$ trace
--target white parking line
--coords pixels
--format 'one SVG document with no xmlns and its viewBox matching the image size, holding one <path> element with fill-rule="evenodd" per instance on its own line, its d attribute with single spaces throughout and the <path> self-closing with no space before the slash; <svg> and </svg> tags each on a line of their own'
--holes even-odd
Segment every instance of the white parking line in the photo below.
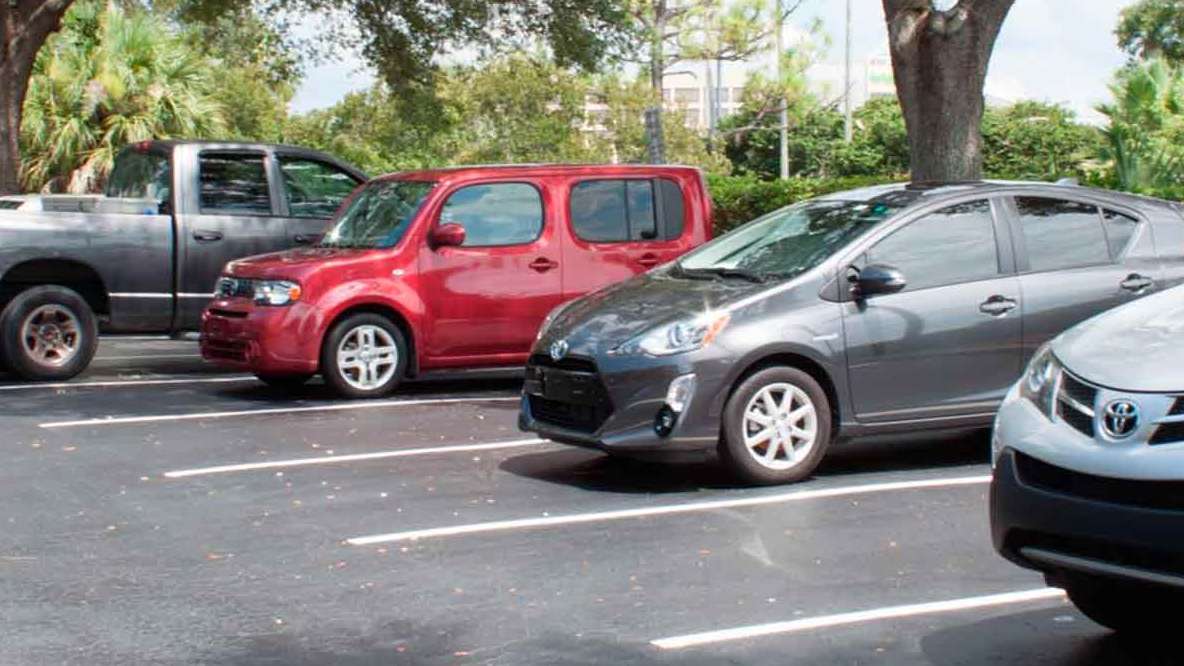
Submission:
<svg viewBox="0 0 1184 666">
<path fill-rule="evenodd" d="M 255 463 L 235 464 L 166 472 L 163 476 L 176 479 L 196 476 L 324 464 L 436 454 L 469 452 L 535 446 L 548 442 L 537 438 L 477 444 L 443 446 L 322 457 L 271 461 Z"/>
<path fill-rule="evenodd" d="M 898 606 L 742 627 L 657 639 L 649 643 L 666 651 L 777 634 L 781 634 L 882 620 L 960 611 L 1062 598 L 1066 595 L 1062 589 L 1042 588 L 1023 591 L 935 602 Z"/>
<path fill-rule="evenodd" d="M 464 398 L 393 400 L 367 402 L 341 403 L 301 407 L 293 407 L 230 411 L 189 413 L 185 414 L 120 417 L 113 417 L 44 423 L 39 424 L 40 428 L 47 429 L 148 423 L 214 419 L 280 414 L 360 410 L 423 405 L 486 402 L 519 401 L 519 397 L 475 397 Z"/>
<path fill-rule="evenodd" d="M 254 376 L 237 376 L 233 377 L 224 377 L 149 379 L 136 379 L 46 383 L 35 383 L 0 385 L 0 391 L 13 391 L 39 389 L 83 388 L 161 385 L 198 383 L 224 383 L 257 381 Z"/>
<path fill-rule="evenodd" d="M 488 522 L 381 534 L 347 539 L 347 543 L 358 546 L 469 534 L 606 521 L 774 504 L 815 499 L 861 495 L 872 493 L 948 487 L 989 483 L 990 475 L 867 484 L 862 485 L 799 491 L 763 496 L 687 503 L 603 512 L 583 513 Z"/>
<path fill-rule="evenodd" d="M 142 360 L 165 359 L 201 359 L 201 354 L 147 354 L 143 355 L 105 356 L 97 356 L 92 359 L 94 361 L 119 361 Z"/>
</svg>

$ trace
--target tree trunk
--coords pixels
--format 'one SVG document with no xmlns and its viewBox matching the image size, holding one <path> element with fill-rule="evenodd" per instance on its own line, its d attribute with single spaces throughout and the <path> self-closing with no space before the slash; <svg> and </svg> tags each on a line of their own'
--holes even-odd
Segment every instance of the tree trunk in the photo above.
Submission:
<svg viewBox="0 0 1184 666">
<path fill-rule="evenodd" d="M 976 180 L 982 178 L 982 146 L 981 125 L 984 108 L 983 88 L 991 54 L 1002 24 L 1015 0 L 961 0 L 952 8 L 944 11 L 934 8 L 932 0 L 883 0 L 897 92 L 905 119 L 911 153 L 911 168 L 913 181 L 938 182 Z"/>
<path fill-rule="evenodd" d="M 33 65 L 38 52 L 50 34 L 60 27 L 61 19 L 73 0 L 0 0 L 0 37 L 4 38 L 0 46 L 0 195 L 20 192 L 20 157 L 19 138 L 23 106 Z"/>
<path fill-rule="evenodd" d="M 649 70 L 651 90 L 651 106 L 646 112 L 645 124 L 648 160 L 654 164 L 665 164 L 665 151 L 664 132 L 662 120 L 663 104 L 663 86 L 665 67 L 664 34 L 666 29 L 667 7 L 667 0 L 653 0 L 654 17 L 653 26 L 653 33 L 650 37 L 649 54 Z"/>
</svg>

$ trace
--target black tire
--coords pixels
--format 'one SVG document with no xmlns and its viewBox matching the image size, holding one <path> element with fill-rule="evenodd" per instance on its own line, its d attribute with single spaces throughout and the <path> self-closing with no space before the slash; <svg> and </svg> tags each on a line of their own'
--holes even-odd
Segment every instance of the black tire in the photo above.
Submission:
<svg viewBox="0 0 1184 666">
<path fill-rule="evenodd" d="M 395 390 L 405 376 L 408 359 L 408 346 L 405 338 L 397 325 L 389 319 L 381 315 L 373 313 L 360 313 L 347 317 L 332 327 L 326 336 L 321 349 L 320 369 L 325 381 L 335 392 L 344 397 L 353 399 L 381 397 L 389 394 Z M 349 382 L 343 375 L 342 369 L 338 363 L 337 351 L 343 340 L 358 328 L 371 326 L 381 329 L 389 336 L 396 350 L 394 369 L 387 380 L 371 388 L 363 388 Z"/>
<path fill-rule="evenodd" d="M 808 374 L 793 367 L 777 366 L 761 370 L 746 378 L 734 391 L 725 405 L 723 416 L 723 430 L 719 448 L 721 460 L 743 481 L 750 484 L 763 485 L 794 483 L 809 477 L 824 457 L 831 440 L 832 430 L 831 408 L 825 390 Z M 744 440 L 745 409 L 763 389 L 780 385 L 796 386 L 808 397 L 814 408 L 814 439 L 812 445 L 799 461 L 793 463 L 782 445 L 774 454 L 776 465 L 791 465 L 784 469 L 775 469 L 756 460 Z"/>
<path fill-rule="evenodd" d="M 1184 593 L 1101 578 L 1077 577 L 1066 582 L 1066 591 L 1070 599 L 1081 612 L 1096 623 L 1122 634 L 1162 639 L 1173 636 L 1178 629 L 1177 611 L 1184 602 Z"/>
<path fill-rule="evenodd" d="M 298 389 L 303 386 L 310 380 L 313 375 L 309 374 L 281 375 L 265 374 L 257 374 L 256 377 L 262 382 L 272 388 L 286 391 L 290 391 Z"/>
<path fill-rule="evenodd" d="M 16 295 L 0 314 L 0 346 L 6 367 L 15 374 L 25 379 L 35 381 L 59 381 L 73 378 L 87 368 L 95 355 L 98 343 L 98 325 L 93 312 L 85 300 L 73 290 L 61 286 L 48 285 L 30 288 Z M 46 306 L 68 313 L 76 324 L 73 332 L 63 334 L 66 341 L 73 340 L 72 351 L 66 355 L 58 354 L 60 362 L 33 354 L 26 346 L 22 331 L 29 318 Z M 68 330 L 62 327 L 58 332 Z"/>
</svg>

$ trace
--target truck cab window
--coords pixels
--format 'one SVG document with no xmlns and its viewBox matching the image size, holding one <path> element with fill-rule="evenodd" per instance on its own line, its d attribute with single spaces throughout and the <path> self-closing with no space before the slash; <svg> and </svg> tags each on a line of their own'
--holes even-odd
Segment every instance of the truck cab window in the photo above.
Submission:
<svg viewBox="0 0 1184 666">
<path fill-rule="evenodd" d="M 318 218 L 327 219 L 333 216 L 340 205 L 359 184 L 355 178 L 344 171 L 323 162 L 288 156 L 280 156 L 279 160 L 290 217 L 301 218 Z"/>
<path fill-rule="evenodd" d="M 106 187 L 106 196 L 113 198 L 146 199 L 154 201 L 160 204 L 170 201 L 172 185 L 172 174 L 169 157 L 165 155 L 133 149 L 128 149 L 119 154 L 116 159 Z"/>
<path fill-rule="evenodd" d="M 264 158 L 262 154 L 203 154 L 200 158 L 200 205 L 203 214 L 272 215 L 272 209 Z"/>
</svg>

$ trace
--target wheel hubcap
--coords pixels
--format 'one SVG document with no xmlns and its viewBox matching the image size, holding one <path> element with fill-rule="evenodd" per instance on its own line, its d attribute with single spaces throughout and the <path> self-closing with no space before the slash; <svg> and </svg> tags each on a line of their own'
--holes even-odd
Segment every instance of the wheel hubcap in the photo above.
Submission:
<svg viewBox="0 0 1184 666">
<path fill-rule="evenodd" d="M 46 304 L 35 309 L 25 318 L 21 328 L 21 338 L 23 347 L 28 358 L 44 366 L 59 367 L 69 363 L 79 352 L 81 340 L 81 325 L 76 315 L 65 307 L 53 304 Z"/>
<path fill-rule="evenodd" d="M 337 349 L 338 371 L 342 379 L 352 387 L 363 390 L 374 390 L 385 386 L 395 374 L 398 364 L 398 349 L 392 336 L 381 327 L 370 325 L 363 325 L 350 330 L 343 338 Z"/>
<path fill-rule="evenodd" d="M 776 383 L 764 387 L 752 397 L 745 408 L 742 426 L 745 448 L 753 459 L 766 468 L 782 471 L 795 467 L 808 457 L 817 440 L 817 413 L 814 403 L 802 389 L 789 383 Z"/>
</svg>

